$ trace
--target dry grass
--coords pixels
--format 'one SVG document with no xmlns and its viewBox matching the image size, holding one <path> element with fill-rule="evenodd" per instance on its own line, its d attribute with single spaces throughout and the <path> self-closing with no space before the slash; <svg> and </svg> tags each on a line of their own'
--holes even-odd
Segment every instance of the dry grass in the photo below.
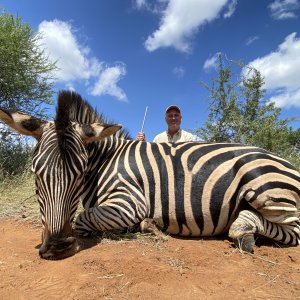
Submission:
<svg viewBox="0 0 300 300">
<path fill-rule="evenodd" d="M 102 243 L 125 242 L 135 240 L 139 243 L 147 247 L 155 248 L 158 249 L 165 245 L 168 240 L 168 236 L 163 234 L 162 232 L 162 234 L 158 236 L 154 234 L 148 233 L 134 232 L 126 231 L 126 229 L 122 230 L 115 230 L 111 231 L 103 232 L 102 237 L 98 240 Z"/>
<path fill-rule="evenodd" d="M 38 222 L 39 218 L 39 210 L 38 205 L 35 194 L 35 190 L 34 177 L 31 175 L 26 174 L 26 175 L 16 177 L 8 179 L 6 179 L 0 183 L 0 218 L 11 218 L 22 219 L 36 223 Z"/>
</svg>

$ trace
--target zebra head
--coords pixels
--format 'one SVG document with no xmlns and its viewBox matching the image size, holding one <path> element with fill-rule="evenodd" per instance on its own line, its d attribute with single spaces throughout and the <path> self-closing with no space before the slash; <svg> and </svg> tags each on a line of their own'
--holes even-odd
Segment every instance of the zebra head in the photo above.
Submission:
<svg viewBox="0 0 300 300">
<path fill-rule="evenodd" d="M 46 122 L 19 112 L 10 112 L 0 108 L 0 119 L 8 125 L 22 134 L 33 136 L 38 140 L 33 156 L 32 170 L 36 176 L 36 191 L 43 225 L 42 244 L 39 250 L 40 257 L 47 259 L 60 259 L 74 254 L 78 248 L 76 239 L 72 235 L 72 224 L 82 191 L 84 187 L 84 176 L 87 170 L 88 158 L 87 143 L 101 140 L 112 135 L 120 129 L 122 125 L 110 125 L 99 122 L 98 116 L 84 100 L 76 93 L 63 91 L 59 93 L 56 117 L 54 122 Z"/>
</svg>

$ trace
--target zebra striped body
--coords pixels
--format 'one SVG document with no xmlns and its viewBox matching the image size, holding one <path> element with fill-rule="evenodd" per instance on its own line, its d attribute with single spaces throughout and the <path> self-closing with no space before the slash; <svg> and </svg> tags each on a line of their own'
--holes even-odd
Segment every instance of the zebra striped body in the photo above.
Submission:
<svg viewBox="0 0 300 300">
<path fill-rule="evenodd" d="M 235 144 L 213 144 L 199 143 L 161 144 L 131 141 L 122 141 L 114 151 L 113 156 L 102 165 L 97 165 L 90 174 L 83 197 L 85 212 L 80 215 L 77 221 L 77 227 L 83 230 L 99 230 L 103 231 L 121 227 L 128 227 L 147 218 L 154 219 L 159 226 L 169 233 L 186 236 L 211 236 L 226 232 L 242 207 L 249 203 L 255 209 L 262 212 L 269 221 L 283 224 L 299 220 L 298 212 L 300 200 L 300 180 L 299 173 L 287 162 L 259 148 Z M 117 224 L 117 215 L 115 209 L 110 209 L 110 205 L 116 207 L 122 207 L 122 216 Z M 274 211 L 281 214 L 273 216 Z"/>
<path fill-rule="evenodd" d="M 290 163 L 262 149 L 238 144 L 218 143 L 198 143 L 160 144 L 128 140 L 125 131 L 118 131 L 121 126 L 105 124 L 102 116 L 98 115 L 79 95 L 71 92 L 60 92 L 57 113 L 55 122 L 45 122 L 18 112 L 11 113 L 0 109 L 0 119 L 19 132 L 36 137 L 38 141 L 33 157 L 32 168 L 36 175 L 36 186 L 43 227 L 42 245 L 39 251 L 42 258 L 57 259 L 77 253 L 77 241 L 72 235 L 72 224 L 79 201 L 82 200 L 84 208 L 75 221 L 77 231 L 87 233 L 129 227 L 149 219 L 153 220 L 160 229 L 169 233 L 184 236 L 212 236 L 229 231 L 229 235 L 245 251 L 252 251 L 254 244 L 254 234 L 263 235 L 285 244 L 300 245 L 300 175 Z"/>
</svg>

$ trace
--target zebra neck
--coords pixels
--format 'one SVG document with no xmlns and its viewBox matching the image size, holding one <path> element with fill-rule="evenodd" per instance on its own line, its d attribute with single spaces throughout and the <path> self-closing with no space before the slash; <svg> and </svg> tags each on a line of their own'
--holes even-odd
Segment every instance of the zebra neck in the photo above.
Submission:
<svg viewBox="0 0 300 300">
<path fill-rule="evenodd" d="M 100 142 L 90 144 L 88 148 L 89 156 L 88 171 L 92 171 L 96 168 L 98 168 L 108 159 L 114 154 L 124 147 L 126 144 L 132 142 L 132 141 L 117 137 L 113 136 L 112 136 Z"/>
</svg>

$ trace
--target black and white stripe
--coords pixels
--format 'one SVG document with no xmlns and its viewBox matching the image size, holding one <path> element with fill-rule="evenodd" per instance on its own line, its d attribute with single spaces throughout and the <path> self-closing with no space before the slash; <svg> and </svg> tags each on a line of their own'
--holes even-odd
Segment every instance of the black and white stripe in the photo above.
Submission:
<svg viewBox="0 0 300 300">
<path fill-rule="evenodd" d="M 288 162 L 265 151 L 255 147 L 227 143 L 211 144 L 199 143 L 165 144 L 145 143 L 124 140 L 113 152 L 113 156 L 103 164 L 95 168 L 91 174 L 84 196 L 85 212 L 81 214 L 77 220 L 77 227 L 86 230 L 107 230 L 119 227 L 131 226 L 145 218 L 150 218 L 155 220 L 161 228 L 172 234 L 192 236 L 207 236 L 216 235 L 227 231 L 243 206 L 255 208 L 265 218 L 270 221 L 281 224 L 289 224 L 299 220 L 300 175 Z M 294 245 L 300 241 L 293 241 Z"/>
</svg>

